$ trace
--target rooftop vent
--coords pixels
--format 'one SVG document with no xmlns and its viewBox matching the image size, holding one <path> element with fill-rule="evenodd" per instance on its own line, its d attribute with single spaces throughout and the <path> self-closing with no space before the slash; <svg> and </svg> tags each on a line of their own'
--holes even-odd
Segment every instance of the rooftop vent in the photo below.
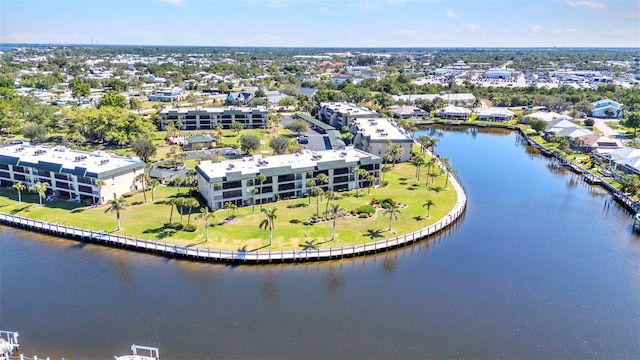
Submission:
<svg viewBox="0 0 640 360">
<path fill-rule="evenodd" d="M 104 159 L 100 161 L 100 165 L 105 165 L 103 164 L 109 163 L 109 159 Z"/>
<path fill-rule="evenodd" d="M 79 162 L 84 160 L 88 158 L 87 157 L 86 155 L 78 155 L 80 156 L 76 156 L 74 160 L 76 161 L 74 162 Z"/>
<path fill-rule="evenodd" d="M 34 154 L 34 155 L 38 156 L 39 155 L 45 154 L 46 152 L 47 151 L 43 149 L 39 149 L 35 151 Z"/>
</svg>

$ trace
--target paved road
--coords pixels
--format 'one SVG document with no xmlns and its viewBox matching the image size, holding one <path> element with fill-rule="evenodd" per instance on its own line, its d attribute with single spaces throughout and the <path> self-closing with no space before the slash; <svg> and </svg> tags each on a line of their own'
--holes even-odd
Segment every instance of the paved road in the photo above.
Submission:
<svg viewBox="0 0 640 360">
<path fill-rule="evenodd" d="M 603 135 L 608 136 L 614 138 L 623 138 L 617 131 L 613 129 L 608 125 L 607 126 L 606 122 L 614 121 L 617 122 L 620 120 L 608 119 L 594 119 L 595 123 L 594 122 L 594 127 L 600 131 Z"/>
<path fill-rule="evenodd" d="M 305 145 L 307 149 L 315 151 L 329 150 L 325 141 L 326 134 L 321 134 L 311 129 L 301 134 L 308 136 L 309 143 Z M 293 120 L 291 116 L 284 116 L 282 122 L 283 127 Z M 285 130 L 292 134 L 294 134 L 288 130 Z"/>
</svg>

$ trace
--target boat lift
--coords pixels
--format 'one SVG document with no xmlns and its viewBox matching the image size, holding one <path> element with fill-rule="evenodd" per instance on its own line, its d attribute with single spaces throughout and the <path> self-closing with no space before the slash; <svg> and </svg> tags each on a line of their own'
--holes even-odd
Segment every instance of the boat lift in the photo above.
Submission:
<svg viewBox="0 0 640 360">
<path fill-rule="evenodd" d="M 0 360 L 8 360 L 13 353 L 19 348 L 18 336 L 19 336 L 18 332 L 8 331 L 4 331 L 0 330 Z"/>
<path fill-rule="evenodd" d="M 129 355 L 115 356 L 115 360 L 159 360 L 159 348 L 155 347 L 142 346 L 133 344 L 131 347 L 132 354 Z M 139 351 L 142 351 L 142 354 L 138 354 Z"/>
</svg>

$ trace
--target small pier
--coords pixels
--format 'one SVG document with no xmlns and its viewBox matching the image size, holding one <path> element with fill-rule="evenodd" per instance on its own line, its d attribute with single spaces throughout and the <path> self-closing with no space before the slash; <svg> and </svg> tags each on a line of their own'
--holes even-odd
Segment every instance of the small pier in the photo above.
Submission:
<svg viewBox="0 0 640 360">
<path fill-rule="evenodd" d="M 18 351 L 20 346 L 18 340 L 18 336 L 19 336 L 18 332 L 10 331 L 0 331 L 0 360 L 6 360 L 10 359 L 14 352 Z"/>
<path fill-rule="evenodd" d="M 131 351 L 132 353 L 128 355 L 114 356 L 114 360 L 159 360 L 159 348 L 155 347 L 143 346 L 135 344 L 131 346 Z"/>
</svg>

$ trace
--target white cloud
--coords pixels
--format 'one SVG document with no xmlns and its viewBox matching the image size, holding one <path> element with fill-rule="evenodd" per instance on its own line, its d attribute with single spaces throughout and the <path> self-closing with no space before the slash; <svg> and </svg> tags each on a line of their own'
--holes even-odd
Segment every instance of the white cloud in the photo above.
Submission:
<svg viewBox="0 0 640 360">
<path fill-rule="evenodd" d="M 470 32 L 478 32 L 482 30 L 482 26 L 474 24 L 469 24 L 465 26 L 465 29 Z"/>
<path fill-rule="evenodd" d="M 542 30 L 542 26 L 538 25 L 534 25 L 530 27 L 529 30 L 535 33 L 540 33 Z"/>
<path fill-rule="evenodd" d="M 406 2 L 406 0 L 386 0 L 387 4 L 392 6 L 398 4 L 402 4 Z"/>
<path fill-rule="evenodd" d="M 607 6 L 604 2 L 590 1 L 586 0 L 584 1 L 566 1 L 566 5 L 573 7 L 583 7 L 593 9 L 603 9 L 607 7 Z"/>
<path fill-rule="evenodd" d="M 186 0 L 159 0 L 159 1 L 170 4 L 176 6 L 182 6 L 186 5 Z"/>
<path fill-rule="evenodd" d="M 452 19 L 458 19 L 458 16 L 451 10 L 447 10 L 446 12 L 446 16 Z"/>
</svg>

